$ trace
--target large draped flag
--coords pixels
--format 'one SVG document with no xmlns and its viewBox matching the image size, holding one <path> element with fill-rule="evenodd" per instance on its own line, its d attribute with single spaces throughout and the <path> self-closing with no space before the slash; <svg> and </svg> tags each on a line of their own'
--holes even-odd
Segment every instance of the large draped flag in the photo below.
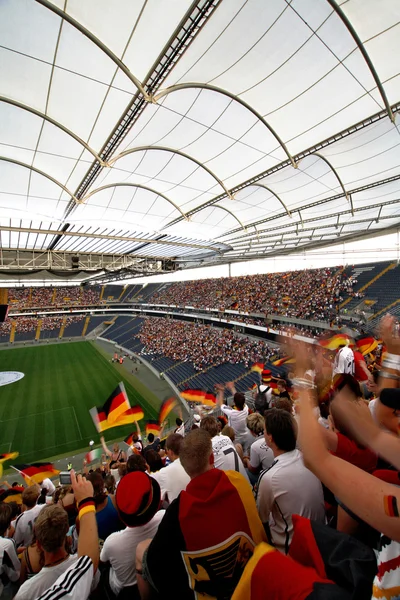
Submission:
<svg viewBox="0 0 400 600">
<path fill-rule="evenodd" d="M 177 406 L 178 402 L 176 398 L 172 397 L 171 397 L 164 400 L 160 408 L 158 419 L 159 424 L 161 425 L 166 419 L 172 410 Z"/>
<path fill-rule="evenodd" d="M 56 469 L 52 463 L 46 462 L 37 462 L 39 463 L 25 464 L 18 464 L 12 465 L 12 468 L 20 473 L 25 480 L 30 484 L 32 483 L 41 483 L 44 479 L 53 477 L 59 474 L 61 472 Z"/>
<path fill-rule="evenodd" d="M 117 387 L 110 396 L 102 407 L 94 407 L 89 411 L 98 432 L 100 433 L 110 428 L 133 423 L 144 417 L 144 412 L 140 406 L 131 407 L 123 382 L 120 382 Z"/>
<path fill-rule="evenodd" d="M 157 420 L 148 420 L 146 424 L 145 431 L 147 437 L 151 432 L 155 437 L 159 437 L 161 429 L 161 425 L 159 424 Z"/>
<path fill-rule="evenodd" d="M 216 398 L 215 394 L 199 389 L 187 389 L 181 392 L 181 396 L 186 400 L 199 403 L 203 405 L 212 406 L 216 406 Z"/>
<path fill-rule="evenodd" d="M 13 460 L 19 456 L 19 453 L 17 452 L 10 452 L 12 453 L 8 453 L 0 454 L 0 477 L 2 476 L 3 472 L 3 463 L 9 460 Z"/>
</svg>

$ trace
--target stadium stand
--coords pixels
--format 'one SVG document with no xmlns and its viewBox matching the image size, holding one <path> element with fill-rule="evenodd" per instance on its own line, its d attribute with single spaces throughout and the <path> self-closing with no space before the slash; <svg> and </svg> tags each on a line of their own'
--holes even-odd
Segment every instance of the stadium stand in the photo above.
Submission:
<svg viewBox="0 0 400 600">
<path fill-rule="evenodd" d="M 103 302 L 113 302 L 120 301 L 120 297 L 124 291 L 124 287 L 121 285 L 106 285 L 103 292 L 102 299 Z"/>
</svg>

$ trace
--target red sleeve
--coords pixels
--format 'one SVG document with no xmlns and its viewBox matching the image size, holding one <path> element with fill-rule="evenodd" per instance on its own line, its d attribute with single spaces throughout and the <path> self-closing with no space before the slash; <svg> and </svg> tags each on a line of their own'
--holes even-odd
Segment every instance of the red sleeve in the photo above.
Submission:
<svg viewBox="0 0 400 600">
<path fill-rule="evenodd" d="M 336 451 L 337 452 L 331 453 L 341 458 L 365 471 L 370 472 L 376 469 L 377 459 L 377 455 L 368 448 L 360 447 L 352 440 L 340 433 L 337 433 L 338 439 L 338 443 Z"/>
</svg>

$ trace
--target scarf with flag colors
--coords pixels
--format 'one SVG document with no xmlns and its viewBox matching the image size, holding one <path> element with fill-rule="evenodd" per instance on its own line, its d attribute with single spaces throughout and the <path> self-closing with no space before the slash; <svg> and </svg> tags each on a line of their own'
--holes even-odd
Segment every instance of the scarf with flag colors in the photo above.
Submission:
<svg viewBox="0 0 400 600">
<path fill-rule="evenodd" d="M 12 466 L 12 468 L 20 473 L 28 482 L 41 483 L 44 479 L 53 477 L 59 474 L 61 472 L 56 469 L 52 463 L 46 462 L 37 462 L 39 463 L 25 464 L 17 464 Z"/>
<path fill-rule="evenodd" d="M 22 506 L 22 493 L 24 489 L 23 487 L 13 487 L 6 490 L 0 490 L 0 503 L 15 503 Z"/>
<path fill-rule="evenodd" d="M 95 448 L 97 449 L 93 449 L 85 455 L 85 459 L 87 463 L 91 463 L 95 461 L 100 460 L 102 455 L 102 449 L 100 448 Z"/>
<path fill-rule="evenodd" d="M 117 387 L 110 396 L 102 407 L 93 407 L 89 412 L 97 430 L 100 433 L 110 428 L 134 423 L 136 421 L 141 420 L 144 416 L 144 410 L 139 406 L 131 407 L 123 382 L 120 382 Z"/>
<path fill-rule="evenodd" d="M 147 565 L 152 579 L 161 597 L 168 597 L 172 584 L 174 588 L 174 597 L 183 600 L 198 598 L 210 599 L 223 598 L 230 598 L 256 545 L 266 540 L 265 532 L 258 514 L 251 488 L 243 476 L 235 471 L 225 471 L 218 469 L 212 469 L 192 479 L 168 509 L 159 528 L 149 547 L 147 555 Z M 222 518 L 223 506 L 229 506 L 229 518 Z M 168 545 L 168 553 L 162 550 Z"/>
<path fill-rule="evenodd" d="M 159 437 L 161 429 L 161 425 L 155 420 L 148 420 L 145 427 L 146 436 L 148 436 L 151 432 L 155 437 Z"/>
<path fill-rule="evenodd" d="M 193 402 L 197 402 L 204 405 L 211 406 L 216 406 L 216 398 L 215 394 L 199 389 L 187 389 L 181 392 L 181 396 L 186 400 Z"/>
<path fill-rule="evenodd" d="M 176 398 L 172 397 L 171 397 L 164 400 L 160 408 L 158 419 L 159 424 L 162 424 L 166 419 L 172 410 L 176 407 L 178 403 Z"/>
<path fill-rule="evenodd" d="M 251 371 L 254 371 L 260 373 L 263 371 L 264 367 L 264 363 L 257 362 L 253 364 L 251 368 Z"/>
</svg>

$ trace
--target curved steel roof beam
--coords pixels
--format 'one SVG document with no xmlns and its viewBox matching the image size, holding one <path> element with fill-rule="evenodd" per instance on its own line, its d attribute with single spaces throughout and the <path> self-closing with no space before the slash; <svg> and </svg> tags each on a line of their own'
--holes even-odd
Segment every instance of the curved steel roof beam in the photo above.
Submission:
<svg viewBox="0 0 400 600">
<path fill-rule="evenodd" d="M 297 164 L 287 148 L 287 146 L 275 131 L 258 111 L 256 111 L 253 107 L 237 96 L 222 88 L 205 83 L 185 83 L 174 85 L 162 90 L 152 97 L 152 102 L 156 103 L 161 98 L 171 93 L 185 89 L 204 89 L 216 92 L 224 95 L 237 102 L 250 111 L 258 120 L 264 124 L 264 125 L 274 137 L 285 153 L 294 168 L 297 168 Z"/>
<path fill-rule="evenodd" d="M 82 139 L 77 135 L 69 129 L 60 123 L 44 113 L 41 112 L 32 107 L 19 102 L 13 99 L 2 96 L 0 96 L 0 102 L 6 103 L 21 109 L 35 115 L 44 120 L 45 120 L 64 132 L 71 137 L 91 153 L 94 157 L 100 164 L 103 167 L 107 166 L 107 164 L 103 162 L 99 155 Z"/>
<path fill-rule="evenodd" d="M 0 156 L 0 161 L 12 163 L 30 170 L 35 172 L 51 181 L 58 186 L 70 196 L 77 204 L 81 204 L 81 200 L 80 200 L 67 188 L 57 180 L 48 174 L 32 166 L 17 160 L 8 157 Z"/>
<path fill-rule="evenodd" d="M 209 168 L 199 161 L 191 156 L 179 150 L 173 149 L 168 147 L 158 146 L 143 146 L 137 147 L 123 151 L 118 155 L 109 161 L 109 166 L 113 166 L 119 159 L 133 153 L 143 151 L 154 150 L 163 151 L 179 155 L 195 163 L 202 168 L 212 176 L 222 188 L 229 198 L 233 199 L 231 194 L 224 184 Z"/>
<path fill-rule="evenodd" d="M 220 209 L 223 210 L 231 215 L 240 225 L 244 231 L 245 232 L 247 232 L 247 230 L 243 223 L 240 220 L 233 212 L 226 208 L 217 204 L 215 204 L 212 206 Z"/>
<path fill-rule="evenodd" d="M 254 183 L 245 187 L 259 187 L 264 189 L 268 191 L 279 201 L 289 217 L 293 217 L 290 211 L 287 207 L 286 205 L 280 197 L 270 188 L 263 184 L 259 183 Z M 247 188 L 242 188 L 245 189 Z"/>
<path fill-rule="evenodd" d="M 152 188 L 138 184 L 120 182 L 118 183 L 108 184 L 95 189 L 90 192 L 82 198 L 81 202 L 85 203 L 90 197 L 103 190 L 118 187 L 132 187 L 145 190 L 151 192 L 167 201 L 169 203 L 181 214 L 186 221 L 189 220 L 185 213 L 181 209 L 178 205 L 177 205 L 170 199 L 162 193 Z"/>
<path fill-rule="evenodd" d="M 342 21 L 352 37 L 360 51 L 374 79 L 386 109 L 388 116 L 393 123 L 396 121 L 390 105 L 384 89 L 376 70 L 363 43 L 357 33 L 350 21 L 339 5 L 337 4 L 336 0 L 327 0 L 328 3 Z"/>
<path fill-rule="evenodd" d="M 75 28 L 92 42 L 110 58 L 130 80 L 138 90 L 144 97 L 146 101 L 151 101 L 150 97 L 147 93 L 139 80 L 134 76 L 126 65 L 96 36 L 78 21 L 57 6 L 47 0 L 34 0 L 39 4 L 56 14 Z"/>
<path fill-rule="evenodd" d="M 347 192 L 341 179 L 336 170 L 331 163 L 326 157 L 316 151 L 309 156 L 316 156 L 325 162 L 329 167 L 336 177 L 341 187 L 346 198 L 349 203 L 351 208 L 351 213 L 353 217 L 354 215 L 354 209 L 351 195 L 347 193 Z M 301 162 L 300 160 L 299 163 Z"/>
</svg>

